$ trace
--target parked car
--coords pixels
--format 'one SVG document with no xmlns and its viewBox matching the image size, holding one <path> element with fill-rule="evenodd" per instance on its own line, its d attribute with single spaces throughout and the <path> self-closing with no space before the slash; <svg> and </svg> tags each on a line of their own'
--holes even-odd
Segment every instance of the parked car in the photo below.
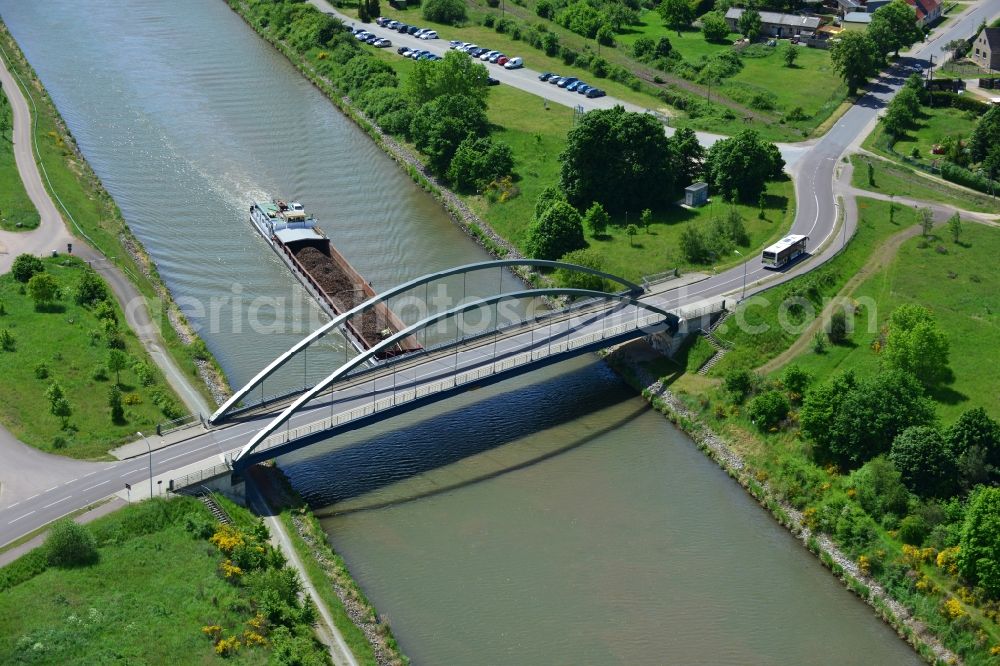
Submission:
<svg viewBox="0 0 1000 666">
<path fill-rule="evenodd" d="M 575 77 L 564 77 L 557 85 L 561 88 L 566 88 L 571 84 L 578 81 L 579 79 Z"/>
<path fill-rule="evenodd" d="M 550 72 L 545 72 L 543 73 L 538 76 L 539 80 L 544 82 L 549 80 L 550 78 L 554 76 L 554 74 Z"/>
<path fill-rule="evenodd" d="M 415 60 L 419 59 L 423 55 L 428 52 L 424 50 L 415 49 L 410 53 L 409 57 Z"/>
<path fill-rule="evenodd" d="M 489 86 L 493 86 L 500 85 L 500 81 L 497 79 L 492 77 L 488 77 L 487 82 Z"/>
<path fill-rule="evenodd" d="M 496 60 L 496 64 L 503 66 L 509 59 L 505 56 L 501 56 Z"/>
<path fill-rule="evenodd" d="M 400 34 L 405 34 L 410 26 L 404 23 L 400 23 L 398 27 L 396 28 L 397 32 L 402 33 Z"/>
<path fill-rule="evenodd" d="M 406 31 L 408 35 L 413 35 L 420 29 L 416 26 L 408 26 Z"/>
<path fill-rule="evenodd" d="M 422 34 L 428 30 L 427 28 L 418 28 L 413 34 L 412 32 L 413 36 L 414 36 L 419 38 Z"/>
<path fill-rule="evenodd" d="M 449 48 L 452 49 L 456 49 L 460 46 L 461 46 L 466 43 L 456 40 L 452 40 L 450 41 L 449 42 Z"/>
<path fill-rule="evenodd" d="M 476 48 L 468 51 L 469 55 L 473 57 L 478 59 L 482 54 L 487 52 L 489 50 L 481 46 Z"/>
<path fill-rule="evenodd" d="M 500 58 L 505 58 L 504 54 L 502 53 L 498 53 L 489 57 L 488 62 L 493 63 L 497 63 Z"/>
<path fill-rule="evenodd" d="M 582 84 L 577 86 L 575 91 L 579 94 L 586 94 L 593 87 L 586 84 Z"/>
<path fill-rule="evenodd" d="M 410 47 L 404 46 L 402 46 L 397 49 L 397 53 L 402 56 L 406 57 L 410 51 Z"/>
<path fill-rule="evenodd" d="M 500 53 L 501 52 L 493 50 L 489 50 L 478 56 L 480 60 L 484 61 L 488 61 L 491 57 Z"/>
<path fill-rule="evenodd" d="M 381 27 L 385 27 L 390 21 L 391 20 L 387 17 L 378 17 L 376 20 L 376 24 L 380 26 Z"/>
<path fill-rule="evenodd" d="M 380 38 L 375 41 L 373 45 L 379 48 L 384 48 L 391 47 L 392 43 L 389 39 L 385 38 Z"/>
<path fill-rule="evenodd" d="M 372 34 L 364 40 L 366 43 L 370 45 L 374 45 L 375 43 L 381 39 L 378 35 Z"/>
<path fill-rule="evenodd" d="M 566 77 L 558 76 L 554 76 L 550 78 L 546 81 L 550 84 L 557 85 Z"/>
<path fill-rule="evenodd" d="M 515 69 L 523 67 L 523 59 L 520 57 L 513 57 L 506 62 L 503 66 L 507 69 Z"/>
<path fill-rule="evenodd" d="M 586 97 L 591 98 L 597 98 L 602 97 L 606 95 L 605 91 L 596 88 L 592 88 L 586 93 Z"/>
<path fill-rule="evenodd" d="M 583 85 L 583 82 L 578 80 L 578 81 L 573 82 L 566 86 L 566 90 L 571 92 L 575 92 L 578 87 L 578 86 Z"/>
<path fill-rule="evenodd" d="M 438 39 L 438 33 L 433 30 L 426 30 L 421 36 L 420 34 L 420 39 L 427 40 L 431 40 Z"/>
<path fill-rule="evenodd" d="M 385 27 L 386 27 L 391 30 L 397 30 L 400 25 L 400 22 L 396 20 L 392 20 L 387 23 Z"/>
<path fill-rule="evenodd" d="M 365 31 L 361 31 L 357 33 L 356 32 L 355 36 L 359 41 L 363 41 L 369 37 L 370 35 L 371 34 Z"/>
</svg>

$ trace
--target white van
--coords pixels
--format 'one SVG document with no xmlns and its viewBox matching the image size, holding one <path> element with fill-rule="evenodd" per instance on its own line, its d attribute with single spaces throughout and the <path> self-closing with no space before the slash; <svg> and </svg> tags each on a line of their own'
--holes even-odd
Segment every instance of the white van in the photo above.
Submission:
<svg viewBox="0 0 1000 666">
<path fill-rule="evenodd" d="M 523 59 L 520 57 L 515 57 L 510 59 L 503 65 L 505 69 L 511 70 L 523 67 Z"/>
<path fill-rule="evenodd" d="M 433 30 L 428 30 L 419 36 L 420 39 L 429 40 L 438 39 L 438 33 Z"/>
</svg>

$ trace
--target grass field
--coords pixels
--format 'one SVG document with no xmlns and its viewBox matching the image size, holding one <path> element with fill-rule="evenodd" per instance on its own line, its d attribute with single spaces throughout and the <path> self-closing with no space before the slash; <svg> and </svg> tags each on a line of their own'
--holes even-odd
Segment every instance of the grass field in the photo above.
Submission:
<svg viewBox="0 0 1000 666">
<path fill-rule="evenodd" d="M 142 360 L 149 366 L 157 383 L 144 388 L 131 367 L 121 372 L 121 389 L 127 400 L 138 402 L 125 405 L 125 422 L 117 425 L 112 422 L 108 405 L 108 393 L 116 374 L 108 371 L 106 380 L 93 379 L 94 368 L 106 364 L 109 352 L 103 335 L 92 339 L 92 332 L 100 332 L 103 326 L 93 310 L 76 304 L 73 297 L 76 284 L 87 269 L 81 261 L 71 258 L 45 259 L 46 271 L 56 279 L 63 294 L 60 300 L 44 311 L 38 311 L 29 295 L 21 292 L 22 285 L 9 274 L 0 276 L 0 300 L 6 313 L 0 316 L 0 329 L 9 330 L 16 340 L 15 351 L 0 352 L 0 420 L 22 441 L 38 448 L 77 458 L 94 458 L 104 456 L 111 444 L 140 430 L 155 428 L 155 424 L 168 420 L 152 400 L 153 391 L 160 392 L 176 405 L 176 397 L 133 333 L 126 328 L 122 330 L 128 356 L 133 360 Z M 61 419 L 51 414 L 45 391 L 54 380 L 61 385 L 72 409 L 68 422 L 71 431 L 63 431 Z M 40 379 L 37 374 L 39 366 L 46 367 L 48 376 Z M 56 437 L 64 439 L 65 447 L 56 449 Z M 124 315 L 115 304 L 119 323 L 124 321 Z"/>
<path fill-rule="evenodd" d="M 39 215 L 25 192 L 22 182 L 15 163 L 12 140 L 12 112 L 4 92 L 0 89 L 0 127 L 9 128 L 0 135 L 0 229 L 8 230 L 26 230 L 36 228 L 40 220 Z"/>
<path fill-rule="evenodd" d="M 154 302 L 161 300 L 153 283 L 160 280 L 152 260 L 144 269 L 137 264 L 123 242 L 124 237 L 133 246 L 140 245 L 128 228 L 117 206 L 83 158 L 69 146 L 71 139 L 53 103 L 20 53 L 16 44 L 0 19 L 0 42 L 9 56 L 6 60 L 9 69 L 28 83 L 30 96 L 34 100 L 37 113 L 35 118 L 38 152 L 36 159 L 43 165 L 51 184 L 50 192 L 56 192 L 76 223 L 92 240 L 97 249 L 114 260 L 130 277 L 144 296 Z M 197 375 L 196 357 L 215 362 L 199 341 L 192 345 L 185 345 L 172 326 L 162 326 L 161 333 L 165 347 L 182 369 L 193 377 L 192 384 L 212 403 L 212 394 Z M 162 315 L 158 312 L 152 312 L 154 320 Z M 73 234 L 79 234 L 77 227 L 70 227 Z M 161 320 L 167 321 L 164 312 Z M 225 378 L 219 369 L 218 376 Z"/>
<path fill-rule="evenodd" d="M 854 167 L 852 183 L 855 187 L 894 196 L 901 196 L 953 206 L 960 209 L 986 213 L 997 212 L 1000 205 L 987 196 L 954 187 L 942 182 L 921 176 L 908 167 L 901 164 L 878 159 L 871 159 L 874 170 L 874 186 L 868 183 L 867 168 L 868 159 L 859 155 L 852 155 L 850 159 Z"/>
<path fill-rule="evenodd" d="M 92 523 L 88 529 L 98 537 L 100 560 L 92 566 L 67 569 L 49 568 L 0 593 L 0 664 L 184 663 L 189 664 L 224 663 L 214 653 L 212 643 L 200 630 L 203 625 L 221 625 L 228 635 L 240 632 L 251 613 L 244 589 L 226 582 L 219 573 L 220 551 L 206 540 L 197 538 L 183 528 L 182 516 L 191 513 L 209 519 L 208 511 L 194 499 L 180 497 L 166 502 L 157 500 L 131 506 Z M 244 648 L 226 661 L 239 664 L 265 664 L 268 660 L 267 648 Z M 18 568 L 23 568 L 40 555 L 36 550 L 0 571 L 0 578 Z M 169 514 L 165 520 L 151 518 L 153 512 Z"/>
<path fill-rule="evenodd" d="M 950 364 L 954 374 L 954 382 L 931 392 L 938 404 L 938 412 L 945 424 L 955 420 L 961 412 L 974 407 L 983 407 L 995 418 L 1000 418 L 1000 374 L 994 372 L 997 351 L 1000 347 L 1000 295 L 997 276 L 991 269 L 1000 251 L 1000 230 L 966 222 L 960 245 L 938 237 L 922 249 L 919 237 L 905 242 L 891 265 L 862 284 L 855 293 L 854 298 L 872 298 L 878 307 L 873 313 L 861 308 L 850 344 L 828 348 L 828 352 L 820 355 L 811 352 L 798 357 L 795 362 L 817 377 L 825 377 L 836 371 L 854 367 L 864 376 L 878 370 L 878 357 L 870 348 L 877 334 L 869 332 L 869 328 L 878 329 L 898 305 L 910 303 L 922 305 L 931 310 L 950 341 Z M 877 323 L 870 327 L 870 319 Z"/>
<path fill-rule="evenodd" d="M 801 289 L 808 284 L 817 284 L 817 293 L 822 297 L 832 297 L 865 264 L 875 249 L 890 236 L 917 222 L 913 212 L 900 206 L 893 222 L 889 221 L 889 203 L 859 197 L 859 224 L 856 232 L 843 252 L 807 276 L 779 286 L 750 298 L 738 307 L 734 315 L 717 329 L 717 336 L 734 344 L 734 348 L 711 370 L 711 375 L 721 376 L 733 368 L 756 368 L 788 349 L 811 318 L 799 319 L 790 315 L 782 304 L 793 296 L 802 295 Z M 785 327 L 780 324 L 782 316 L 793 326 Z"/>
</svg>

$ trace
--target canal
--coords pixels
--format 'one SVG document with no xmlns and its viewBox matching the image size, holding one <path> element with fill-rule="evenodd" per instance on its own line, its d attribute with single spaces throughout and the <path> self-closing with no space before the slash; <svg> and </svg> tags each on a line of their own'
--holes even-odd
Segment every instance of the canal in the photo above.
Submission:
<svg viewBox="0 0 1000 666">
<path fill-rule="evenodd" d="M 405 652 L 420 664 L 637 663 L 920 663 L 916 656 L 676 429 L 652 411 L 597 359 L 589 356 L 463 396 L 283 458 L 280 463 L 321 516 L 328 535 L 380 612 L 388 616 Z M 249 199 L 275 194 L 300 199 L 318 217 L 335 244 L 379 289 L 439 268 L 487 258 L 476 246 L 358 130 L 219 0 L 0 1 L 0 12 L 58 106 L 80 147 L 234 384 L 240 384 L 322 318 L 245 219 Z"/>
</svg>

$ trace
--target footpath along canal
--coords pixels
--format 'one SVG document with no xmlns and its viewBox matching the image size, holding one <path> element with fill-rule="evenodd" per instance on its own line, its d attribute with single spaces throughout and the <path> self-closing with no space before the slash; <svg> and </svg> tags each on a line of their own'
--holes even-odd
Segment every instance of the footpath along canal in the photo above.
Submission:
<svg viewBox="0 0 1000 666">
<path fill-rule="evenodd" d="M 683 435 L 653 411 L 596 357 L 586 357 L 491 387 L 284 458 L 278 462 L 321 515 L 329 536 L 415 663 L 798 663 L 823 664 L 920 663 L 916 656 Z M 0 12 L 58 106 L 77 142 L 235 386 L 296 340 L 318 314 L 284 267 L 248 225 L 248 200 L 277 193 L 300 199 L 319 219 L 337 247 L 378 289 L 444 266 L 487 258 L 402 171 L 220 0 L 124 0 L 118 3 L 0 1 Z"/>
</svg>

